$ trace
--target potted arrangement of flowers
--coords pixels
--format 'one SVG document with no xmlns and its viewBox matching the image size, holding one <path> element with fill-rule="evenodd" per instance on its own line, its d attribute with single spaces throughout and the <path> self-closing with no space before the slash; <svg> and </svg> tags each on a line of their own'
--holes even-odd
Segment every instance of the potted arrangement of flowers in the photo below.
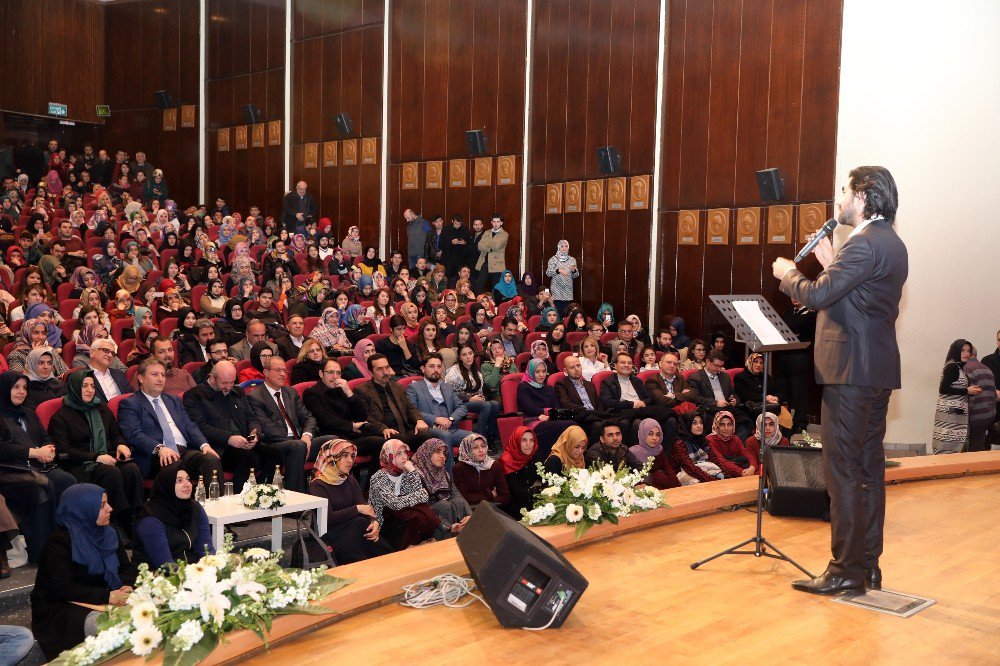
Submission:
<svg viewBox="0 0 1000 666">
<path fill-rule="evenodd" d="M 544 486 L 536 497 L 534 509 L 522 509 L 522 522 L 527 525 L 574 524 L 577 540 L 593 525 L 606 521 L 617 524 L 619 519 L 634 513 L 651 510 L 665 505 L 662 495 L 655 487 L 641 485 L 651 469 L 652 462 L 648 462 L 643 468 L 637 471 L 631 471 L 626 468 L 616 469 L 610 465 L 595 465 L 588 469 L 576 469 L 565 475 L 547 473 L 541 464 L 536 465 Z"/>
<path fill-rule="evenodd" d="M 269 509 L 278 508 L 284 505 L 284 498 L 282 490 L 279 486 L 272 484 L 258 484 L 245 490 L 242 496 L 243 505 L 248 508 L 255 509 Z"/>
</svg>

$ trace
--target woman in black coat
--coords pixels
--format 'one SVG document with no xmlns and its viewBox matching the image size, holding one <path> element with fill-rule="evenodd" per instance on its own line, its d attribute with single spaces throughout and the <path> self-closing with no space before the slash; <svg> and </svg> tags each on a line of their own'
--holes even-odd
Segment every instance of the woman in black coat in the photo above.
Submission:
<svg viewBox="0 0 1000 666">
<path fill-rule="evenodd" d="M 32 631 L 47 658 L 51 659 L 82 642 L 88 634 L 96 634 L 96 619 L 100 612 L 77 604 L 125 606 L 137 573 L 110 522 L 112 511 L 102 487 L 90 484 L 79 484 L 68 490 L 57 514 L 58 527 L 53 532 L 45 544 L 31 595 Z"/>
<path fill-rule="evenodd" d="M 49 432 L 56 446 L 60 467 L 70 472 L 79 482 L 93 483 L 104 488 L 114 512 L 116 523 L 129 534 L 133 516 L 143 501 L 143 476 L 131 453 L 115 417 L 97 395 L 96 379 L 92 370 L 74 372 L 67 378 L 67 395 L 62 397 L 63 404 L 50 420 Z"/>
</svg>

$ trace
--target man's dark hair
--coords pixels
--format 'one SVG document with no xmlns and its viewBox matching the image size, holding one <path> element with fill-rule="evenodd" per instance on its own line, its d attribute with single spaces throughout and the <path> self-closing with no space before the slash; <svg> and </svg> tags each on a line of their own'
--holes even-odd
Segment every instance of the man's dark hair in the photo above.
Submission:
<svg viewBox="0 0 1000 666">
<path fill-rule="evenodd" d="M 516 326 L 518 325 L 517 319 L 512 316 L 507 316 L 503 317 L 501 324 L 501 328 L 506 328 L 507 326 L 512 324 Z"/>
<path fill-rule="evenodd" d="M 707 352 L 706 361 L 709 362 L 720 360 L 724 362 L 726 361 L 724 354 L 717 350 L 713 349 Z"/>
<path fill-rule="evenodd" d="M 431 216 L 430 221 L 434 222 L 440 219 L 441 220 L 443 221 L 443 214 L 441 213 L 436 213 Z"/>
<path fill-rule="evenodd" d="M 890 223 L 894 222 L 896 212 L 898 205 L 898 196 L 896 184 L 890 172 L 882 166 L 861 166 L 852 170 L 849 175 L 851 189 L 855 192 L 865 194 L 865 204 L 863 213 L 866 219 L 876 215 L 884 217 Z"/>
<path fill-rule="evenodd" d="M 153 342 L 151 346 L 151 350 L 154 354 L 158 343 L 165 343 L 172 347 L 173 347 L 173 341 L 169 338 L 165 337 L 159 338 L 158 336 Z"/>
<path fill-rule="evenodd" d="M 406 326 L 407 324 L 406 319 L 401 315 L 396 314 L 391 316 L 389 320 L 389 328 L 393 329 L 400 326 Z"/>
<path fill-rule="evenodd" d="M 496 219 L 500 221 L 501 223 L 504 222 L 504 218 L 502 214 L 498 213 L 494 213 L 491 217 L 491 220 Z"/>
<path fill-rule="evenodd" d="M 210 340 L 206 346 L 206 350 L 210 352 L 213 346 L 220 344 L 226 345 L 228 352 L 228 341 L 221 338 L 215 337 Z"/>
<path fill-rule="evenodd" d="M 61 247 L 64 249 L 66 248 L 66 244 L 65 241 L 57 239 L 53 241 L 51 247 L 54 248 L 57 246 Z"/>
<path fill-rule="evenodd" d="M 430 352 L 423 357 L 421 361 L 421 368 L 431 359 L 435 359 L 443 363 L 443 356 L 438 352 Z"/>
<path fill-rule="evenodd" d="M 266 293 L 272 295 L 270 296 L 274 296 L 273 288 L 269 287 L 263 287 L 258 293 L 258 299 L 261 294 L 262 294 Z"/>
<path fill-rule="evenodd" d="M 621 427 L 619 423 L 615 421 L 609 420 L 603 422 L 601 426 L 601 436 L 604 436 L 606 433 L 608 428 L 618 428 L 621 432 Z"/>
<path fill-rule="evenodd" d="M 670 335 L 670 329 L 668 328 L 661 328 L 657 330 L 656 335 L 657 338 L 661 335 L 665 333 Z"/>
<path fill-rule="evenodd" d="M 456 213 L 451 218 L 452 222 L 464 222 L 463 217 L 460 213 Z"/>
<path fill-rule="evenodd" d="M 388 357 L 381 353 L 377 353 L 370 356 L 367 360 L 367 365 L 370 372 L 374 371 L 373 370 L 373 363 L 377 360 L 381 360 L 383 359 L 388 361 Z"/>
</svg>

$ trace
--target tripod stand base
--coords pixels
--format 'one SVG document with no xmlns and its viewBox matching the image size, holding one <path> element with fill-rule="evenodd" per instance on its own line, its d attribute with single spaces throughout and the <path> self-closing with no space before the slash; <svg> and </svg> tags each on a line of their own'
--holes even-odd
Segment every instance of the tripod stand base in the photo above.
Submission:
<svg viewBox="0 0 1000 666">
<path fill-rule="evenodd" d="M 696 569 L 701 565 L 725 555 L 752 555 L 758 557 L 767 557 L 785 561 L 793 565 L 811 578 L 816 577 L 807 570 L 782 552 L 762 536 L 755 536 L 729 548 L 700 561 L 690 564 L 691 569 Z M 739 550 L 749 544 L 754 544 L 754 550 Z M 774 552 L 767 552 L 767 546 Z"/>
</svg>

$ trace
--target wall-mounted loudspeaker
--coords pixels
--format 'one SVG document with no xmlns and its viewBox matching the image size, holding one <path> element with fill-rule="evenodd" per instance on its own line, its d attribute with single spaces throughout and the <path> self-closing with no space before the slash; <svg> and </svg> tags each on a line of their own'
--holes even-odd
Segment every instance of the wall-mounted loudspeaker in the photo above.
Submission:
<svg viewBox="0 0 1000 666">
<path fill-rule="evenodd" d="M 484 155 L 487 151 L 486 137 L 482 130 L 466 130 L 467 149 L 470 157 L 476 157 Z"/>
<path fill-rule="evenodd" d="M 342 112 L 334 116 L 334 122 L 341 139 L 350 137 L 353 133 L 353 126 L 351 118 L 347 113 Z"/>
<path fill-rule="evenodd" d="M 605 175 L 612 174 L 619 172 L 621 167 L 621 159 L 619 151 L 613 146 L 597 147 L 597 155 L 599 162 L 601 173 Z"/>
<path fill-rule="evenodd" d="M 757 179 L 761 198 L 764 202 L 781 201 L 784 196 L 784 181 L 781 176 L 778 168 L 768 168 L 756 172 Z"/>
<path fill-rule="evenodd" d="M 154 92 L 157 102 L 158 109 L 164 109 L 171 108 L 175 106 L 171 96 L 167 90 L 158 90 Z"/>
<path fill-rule="evenodd" d="M 769 448 L 766 468 L 770 491 L 768 510 L 771 515 L 801 517 L 824 518 L 829 515 L 830 505 L 824 474 L 821 449 L 782 446 Z"/>
<path fill-rule="evenodd" d="M 259 107 L 255 104 L 247 104 L 242 107 L 243 112 L 244 122 L 249 125 L 252 124 L 258 124 L 263 122 L 263 115 Z"/>
<path fill-rule="evenodd" d="M 541 627 L 551 622 L 550 627 L 560 627 L 587 587 L 589 582 L 551 545 L 489 503 L 481 502 L 458 537 L 457 542 L 474 580 L 501 625 L 507 627 Z"/>
</svg>

